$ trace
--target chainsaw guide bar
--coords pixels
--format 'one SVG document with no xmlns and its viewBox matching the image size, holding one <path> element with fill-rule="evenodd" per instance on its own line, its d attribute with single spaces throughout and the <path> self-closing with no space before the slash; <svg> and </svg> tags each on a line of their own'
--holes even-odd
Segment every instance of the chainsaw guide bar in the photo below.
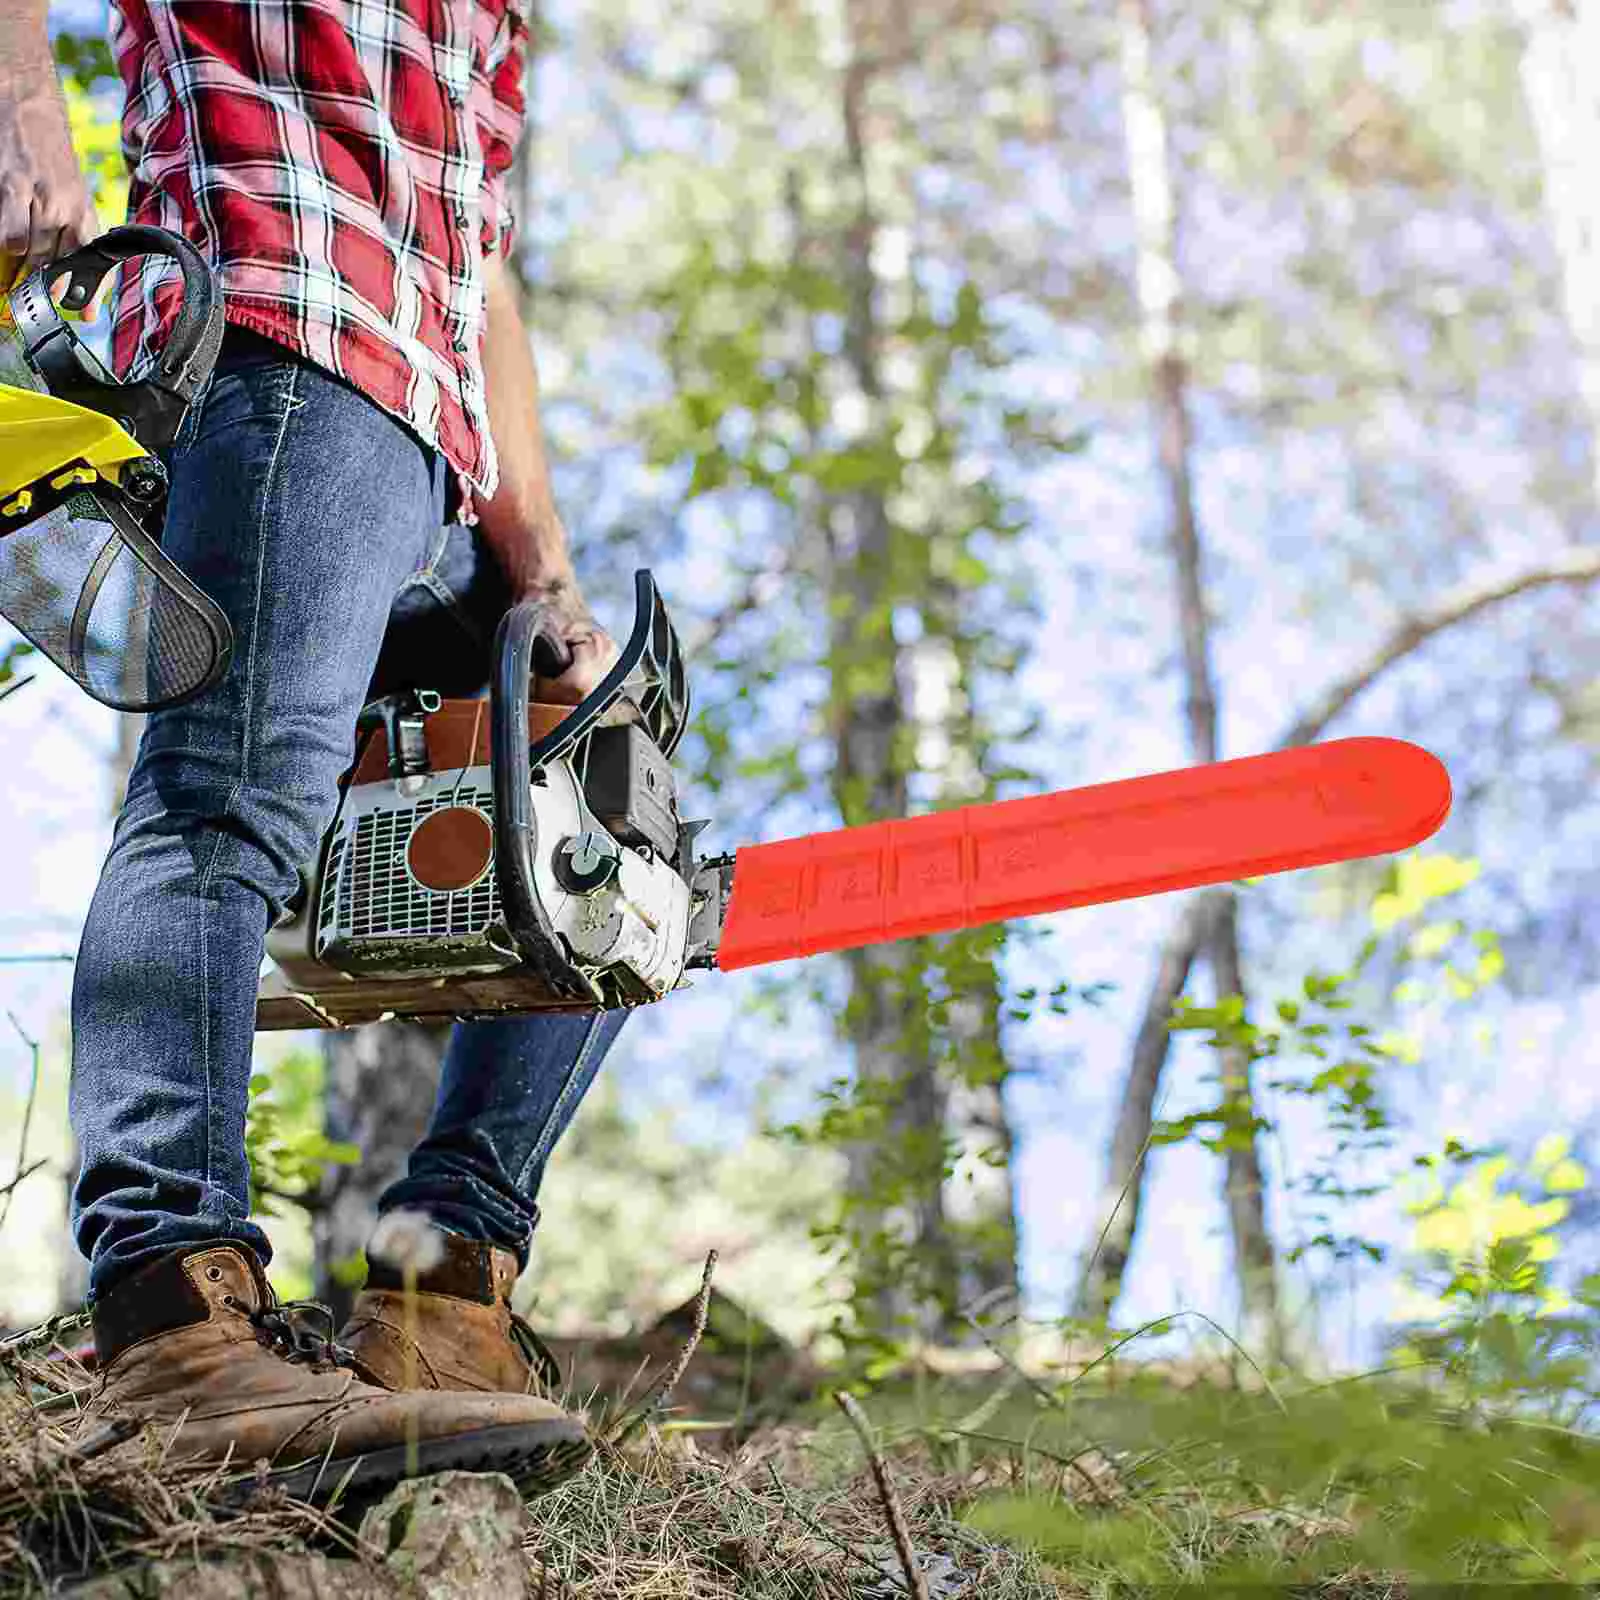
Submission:
<svg viewBox="0 0 1600 1600">
<path fill-rule="evenodd" d="M 726 970 L 1402 850 L 1434 834 L 1450 811 L 1451 789 L 1444 767 L 1428 752 L 1403 740 L 1357 738 L 919 817 L 823 833 L 739 849 L 717 965 Z"/>
</svg>

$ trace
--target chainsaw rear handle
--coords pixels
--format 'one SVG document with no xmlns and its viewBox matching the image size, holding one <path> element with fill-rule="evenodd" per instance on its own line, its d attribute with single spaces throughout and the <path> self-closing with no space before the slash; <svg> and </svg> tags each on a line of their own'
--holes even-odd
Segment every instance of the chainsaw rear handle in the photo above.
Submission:
<svg viewBox="0 0 1600 1600">
<path fill-rule="evenodd" d="M 202 254 L 182 236 L 152 225 L 130 224 L 111 229 L 95 241 L 38 268 L 9 294 L 10 309 L 29 361 L 54 396 L 116 418 L 146 450 L 153 452 L 171 444 L 186 413 L 213 369 L 224 333 L 223 302 L 216 276 Z M 182 303 L 172 333 L 152 373 L 138 384 L 118 384 L 81 344 L 55 306 L 50 287 L 64 275 L 71 279 L 62 301 L 71 310 L 82 310 L 117 264 L 144 256 L 164 256 L 179 263 L 183 281 Z"/>
</svg>

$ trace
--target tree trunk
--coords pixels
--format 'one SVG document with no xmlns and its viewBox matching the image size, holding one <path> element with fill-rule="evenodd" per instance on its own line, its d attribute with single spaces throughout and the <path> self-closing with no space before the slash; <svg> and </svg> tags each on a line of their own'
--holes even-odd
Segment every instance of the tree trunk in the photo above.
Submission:
<svg viewBox="0 0 1600 1600">
<path fill-rule="evenodd" d="M 958 1055 L 956 1081 L 947 1089 L 944 1122 L 956 1169 L 944 1188 L 944 1214 L 955 1237 L 954 1303 L 962 1319 L 947 1329 L 953 1343 L 971 1336 L 964 1317 L 1002 1318 L 1016 1311 L 1020 1300 L 1018 1267 L 1017 1202 L 1014 1166 L 1016 1143 L 1005 1100 L 1007 1071 L 1000 1019 L 1001 999 L 998 983 L 987 973 L 951 1006 L 950 1030 Z"/>
<path fill-rule="evenodd" d="M 858 1096 L 881 1113 L 877 1136 L 857 1142 L 848 1153 L 850 1221 L 861 1276 L 856 1316 L 879 1334 L 936 1333 L 943 1319 L 931 1308 L 956 1301 L 955 1254 L 944 1216 L 945 1095 L 929 1051 L 920 941 L 852 951 L 846 958 L 851 994 L 845 1023 L 854 1052 Z M 907 809 L 908 724 L 902 684 L 903 661 L 892 630 L 892 526 L 883 489 L 871 485 L 833 497 L 826 513 L 830 574 L 830 660 L 833 678 L 834 797 L 846 824 L 899 816 Z M 877 292 L 872 256 L 876 232 L 863 116 L 871 70 L 859 51 L 842 72 L 840 106 L 853 211 L 842 241 L 840 268 L 848 300 L 843 356 L 868 411 L 868 437 L 883 427 Z M 917 1282 L 906 1268 L 916 1263 Z"/>
<path fill-rule="evenodd" d="M 1219 759 L 1218 700 L 1210 659 L 1202 540 L 1196 511 L 1192 472 L 1193 438 L 1188 402 L 1175 179 L 1167 126 L 1155 80 L 1151 0 L 1119 0 L 1119 28 L 1127 164 L 1137 238 L 1137 283 L 1142 351 L 1149 378 L 1160 467 L 1166 492 L 1182 648 L 1187 735 L 1193 761 L 1210 762 Z M 1243 1323 L 1275 1344 L 1279 1319 L 1272 1247 L 1266 1223 L 1262 1169 L 1253 1129 L 1253 1098 L 1247 1064 L 1225 1051 L 1222 1062 L 1224 1094 L 1232 1125 L 1247 1130 L 1228 1141 L 1226 1192 Z M 1237 930 L 1237 906 L 1230 892 L 1224 890 L 1202 938 L 1218 992 L 1244 994 Z M 1128 1087 L 1151 1104 L 1166 1048 L 1160 1048 L 1128 1076 Z M 1118 1288 L 1102 1253 L 1095 1299 L 1109 1309 Z M 1132 1127 L 1139 1121 L 1139 1104 L 1133 1104 L 1118 1119 Z M 1142 1161 L 1129 1174 L 1130 1191 L 1142 1183 Z M 1181 959 L 1162 963 L 1169 976 Z M 1126 1209 L 1129 1220 L 1138 1217 L 1136 1203 Z"/>
<path fill-rule="evenodd" d="M 1564 307 L 1577 354 L 1579 388 L 1596 436 L 1600 440 L 1600 190 L 1595 181 L 1595 151 L 1600 148 L 1600 94 L 1596 87 L 1600 66 L 1600 10 L 1589 0 L 1517 0 L 1525 37 L 1521 72 L 1524 96 L 1539 146 L 1543 168 L 1545 204 L 1561 268 Z M 1591 470 L 1600 497 L 1600 448 L 1591 452 Z"/>
<path fill-rule="evenodd" d="M 1164 944 L 1133 1045 L 1108 1154 L 1107 1181 L 1101 1199 L 1093 1243 L 1081 1275 L 1075 1310 L 1079 1317 L 1096 1322 L 1108 1320 L 1120 1292 L 1137 1229 L 1142 1198 L 1143 1175 L 1162 1073 L 1170 1050 L 1169 1020 L 1207 937 L 1218 906 L 1214 893 L 1190 899 Z"/>
<path fill-rule="evenodd" d="M 1225 1121 L 1225 1196 L 1238 1280 L 1241 1315 L 1240 1339 L 1245 1347 L 1277 1359 L 1283 1353 L 1282 1328 L 1276 1289 L 1275 1258 L 1265 1210 L 1265 1185 L 1254 1126 L 1255 1106 L 1249 1053 L 1236 1047 L 1220 1050 Z M 1206 945 L 1211 964 L 1216 1002 L 1245 993 L 1238 929 L 1238 898 L 1231 890 L 1221 892 Z"/>
<path fill-rule="evenodd" d="M 329 1138 L 354 1143 L 362 1152 L 358 1166 L 329 1168 L 312 1206 L 316 1296 L 334 1308 L 336 1325 L 348 1315 L 356 1269 L 376 1215 L 376 1201 L 383 1190 L 403 1172 L 408 1155 L 425 1130 L 434 1101 L 448 1028 L 392 1022 L 325 1034 L 322 1043 L 325 1072 L 325 1127 Z"/>
<path fill-rule="evenodd" d="M 524 10 L 529 36 L 523 79 L 526 113 L 506 183 L 519 230 L 509 255 L 509 265 L 518 290 L 520 309 L 525 321 L 531 322 L 534 265 L 527 233 L 538 203 L 538 121 L 535 88 L 539 60 L 545 47 L 546 27 L 541 0 L 535 0 Z"/>
</svg>

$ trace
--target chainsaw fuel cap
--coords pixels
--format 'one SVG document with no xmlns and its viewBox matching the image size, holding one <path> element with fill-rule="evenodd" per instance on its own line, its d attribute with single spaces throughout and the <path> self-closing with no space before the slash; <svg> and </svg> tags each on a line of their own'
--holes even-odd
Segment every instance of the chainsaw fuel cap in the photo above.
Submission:
<svg viewBox="0 0 1600 1600">
<path fill-rule="evenodd" d="M 463 805 L 448 805 L 424 817 L 412 830 L 405 851 L 406 868 L 415 882 L 427 890 L 443 893 L 469 889 L 481 881 L 492 866 L 494 853 L 493 828 L 488 817 L 479 809 Z"/>
</svg>

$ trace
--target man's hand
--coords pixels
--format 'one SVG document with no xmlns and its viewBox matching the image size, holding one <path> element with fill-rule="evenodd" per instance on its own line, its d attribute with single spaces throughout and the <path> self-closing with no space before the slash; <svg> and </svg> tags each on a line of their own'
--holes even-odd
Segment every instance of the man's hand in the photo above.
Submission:
<svg viewBox="0 0 1600 1600">
<path fill-rule="evenodd" d="M 486 333 L 483 350 L 486 398 L 500 466 L 500 483 L 494 495 L 478 505 L 480 534 L 502 569 L 514 599 L 533 598 L 548 606 L 550 626 L 572 653 L 571 666 L 558 678 L 539 680 L 535 698 L 558 704 L 576 704 L 597 684 L 619 655 L 618 647 L 593 618 L 583 598 L 573 570 L 567 536 L 552 497 L 539 414 L 537 373 L 514 286 L 503 260 L 493 256 L 486 261 Z"/>
<path fill-rule="evenodd" d="M 571 651 L 572 659 L 565 673 L 554 679 L 538 679 L 533 698 L 546 703 L 575 705 L 596 686 L 620 655 L 617 645 L 593 618 L 574 578 L 566 577 L 528 586 L 523 597 L 537 599 L 545 605 L 550 628 Z"/>
<path fill-rule="evenodd" d="M 11 288 L 37 266 L 96 238 L 102 230 L 73 147 L 66 107 L 49 50 L 44 5 L 24 4 L 21 18 L 8 11 L 8 33 L 13 22 L 18 30 L 0 44 L 0 290 Z"/>
</svg>

